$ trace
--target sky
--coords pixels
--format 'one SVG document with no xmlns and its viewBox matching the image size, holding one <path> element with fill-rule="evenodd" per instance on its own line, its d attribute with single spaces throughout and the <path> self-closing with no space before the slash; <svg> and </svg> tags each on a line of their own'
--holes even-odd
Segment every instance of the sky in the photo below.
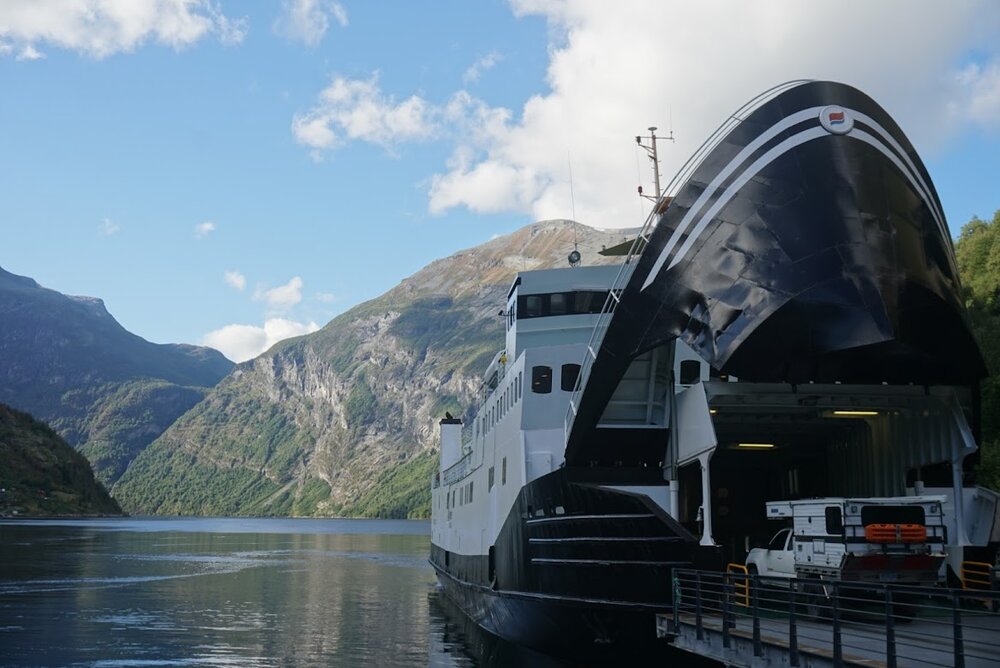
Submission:
<svg viewBox="0 0 1000 668">
<path fill-rule="evenodd" d="M 1000 206 L 1000 1 L 848 0 L 815 3 L 792 0 L 508 0 L 362 1 L 340 0 L 0 0 L 0 267 L 62 292 L 100 297 L 124 327 L 152 341 L 212 345 L 237 362 L 253 357 L 280 339 L 313 331 L 352 306 L 386 291 L 431 261 L 542 219 L 571 218 L 601 228 L 637 227 L 650 211 L 635 188 L 652 189 L 650 164 L 633 139 L 651 125 L 676 139 L 659 143 L 664 182 L 726 117 L 751 97 L 777 83 L 802 78 L 839 80 L 866 91 L 895 117 L 925 160 L 954 234 L 974 215 L 988 219 Z"/>
</svg>

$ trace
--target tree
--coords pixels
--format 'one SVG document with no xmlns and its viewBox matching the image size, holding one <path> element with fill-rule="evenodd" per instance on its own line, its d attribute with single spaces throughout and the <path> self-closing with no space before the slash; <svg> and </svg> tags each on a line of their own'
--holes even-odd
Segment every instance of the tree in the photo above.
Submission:
<svg viewBox="0 0 1000 668">
<path fill-rule="evenodd" d="M 955 247 L 961 278 L 965 292 L 965 301 L 971 317 L 974 332 L 979 343 L 990 375 L 981 385 L 981 405 L 982 427 L 981 462 L 977 474 L 979 484 L 1000 490 L 1000 210 L 996 210 L 991 222 L 975 217 L 963 227 Z"/>
</svg>

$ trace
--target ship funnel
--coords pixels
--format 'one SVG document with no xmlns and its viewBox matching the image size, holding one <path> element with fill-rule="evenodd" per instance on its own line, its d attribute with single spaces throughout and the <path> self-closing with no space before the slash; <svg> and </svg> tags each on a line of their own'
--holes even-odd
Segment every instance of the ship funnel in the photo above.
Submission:
<svg viewBox="0 0 1000 668">
<path fill-rule="evenodd" d="M 440 421 L 440 443 L 441 447 L 440 468 L 442 472 L 460 460 L 462 455 L 461 448 L 462 420 L 457 418 L 446 417 Z"/>
</svg>

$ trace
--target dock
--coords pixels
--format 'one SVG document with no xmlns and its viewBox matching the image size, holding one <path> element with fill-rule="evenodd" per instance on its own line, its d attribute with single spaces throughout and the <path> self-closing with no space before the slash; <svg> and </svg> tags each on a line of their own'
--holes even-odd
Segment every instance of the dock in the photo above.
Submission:
<svg viewBox="0 0 1000 668">
<path fill-rule="evenodd" d="M 674 611 L 657 616 L 657 634 L 679 649 L 732 666 L 763 666 L 822 667 L 858 666 L 894 668 L 908 666 L 952 666 L 956 668 L 975 668 L 1000 665 L 1000 592 L 974 589 L 951 589 L 877 583 L 832 582 L 814 583 L 751 574 L 680 570 L 674 573 Z"/>
</svg>

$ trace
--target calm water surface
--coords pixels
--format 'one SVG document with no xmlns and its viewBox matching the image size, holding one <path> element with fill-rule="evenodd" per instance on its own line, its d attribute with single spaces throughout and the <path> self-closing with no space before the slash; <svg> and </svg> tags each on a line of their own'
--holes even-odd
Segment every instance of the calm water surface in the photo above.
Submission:
<svg viewBox="0 0 1000 668">
<path fill-rule="evenodd" d="M 383 666 L 406 665 L 459 666 L 554 663 L 474 631 L 440 594 L 428 562 L 429 522 L 362 520 L 167 519 L 117 519 L 105 520 L 0 522 L 0 665 L 126 667 L 189 666 Z"/>
</svg>

